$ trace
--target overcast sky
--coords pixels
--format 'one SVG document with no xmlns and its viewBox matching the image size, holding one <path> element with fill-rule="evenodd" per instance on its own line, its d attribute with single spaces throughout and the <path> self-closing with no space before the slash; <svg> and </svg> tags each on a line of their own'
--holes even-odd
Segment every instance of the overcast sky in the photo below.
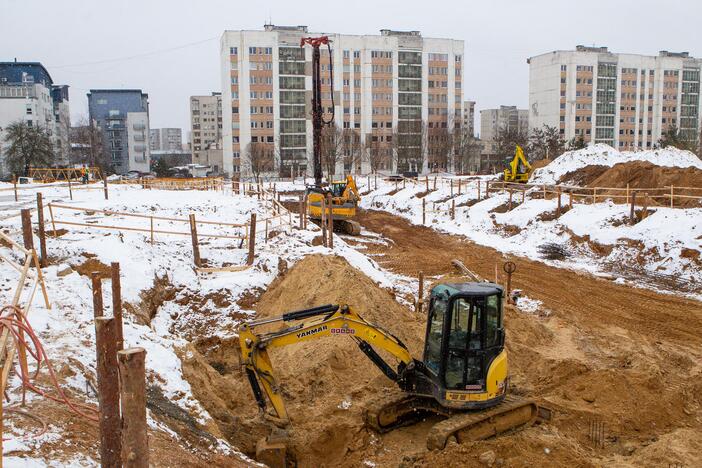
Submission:
<svg viewBox="0 0 702 468">
<path fill-rule="evenodd" d="M 224 30 L 261 29 L 266 21 L 281 25 L 308 25 L 310 30 L 356 34 L 378 34 L 380 29 L 419 30 L 424 36 L 465 40 L 464 98 L 476 100 L 478 110 L 502 105 L 528 106 L 528 74 L 527 57 L 558 49 L 572 49 L 577 44 L 608 46 L 610 51 L 657 55 L 659 50 L 688 51 L 695 56 L 702 57 L 702 0 L 510 0 L 456 1 L 434 0 L 350 0 L 340 1 L 266 0 L 241 1 L 231 0 L 0 0 L 0 60 L 39 61 L 47 68 L 56 84 L 69 84 L 73 120 L 87 115 L 87 91 L 92 88 L 140 88 L 149 95 L 151 128 L 179 127 L 184 129 L 184 139 L 189 125 L 188 96 L 220 91 L 219 66 L 219 38 Z"/>
</svg>

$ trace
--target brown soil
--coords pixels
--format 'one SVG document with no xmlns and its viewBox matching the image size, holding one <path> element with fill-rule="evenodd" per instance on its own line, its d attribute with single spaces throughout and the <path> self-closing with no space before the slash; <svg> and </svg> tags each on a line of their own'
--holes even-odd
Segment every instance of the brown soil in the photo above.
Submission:
<svg viewBox="0 0 702 468">
<path fill-rule="evenodd" d="M 513 259 L 518 264 L 512 283 L 529 297 L 541 300 L 551 315 L 542 319 L 506 308 L 507 346 L 510 354 L 513 394 L 532 396 L 554 410 L 554 419 L 549 423 L 480 443 L 453 445 L 442 452 L 425 452 L 422 447 L 421 432 L 394 432 L 383 437 L 376 456 L 364 454 L 381 466 L 447 466 L 481 466 L 479 456 L 490 449 L 505 466 L 656 466 L 672 464 L 695 465 L 701 441 L 698 435 L 702 429 L 702 399 L 698 396 L 702 383 L 702 306 L 696 301 L 620 285 L 577 272 L 555 268 L 523 258 Z M 387 245 L 368 245 L 367 251 L 386 268 L 414 277 L 420 269 L 427 275 L 440 276 L 451 272 L 451 260 L 458 257 L 472 270 L 485 277 L 495 278 L 495 269 L 504 261 L 502 253 L 426 228 L 414 226 L 399 218 L 382 212 L 362 212 L 359 220 L 366 229 L 384 234 L 391 242 Z M 605 427 L 604 447 L 597 447 L 588 437 L 590 423 L 601 420 Z"/>
<path fill-rule="evenodd" d="M 111 267 L 102 263 L 93 256 L 89 256 L 92 254 L 82 255 L 82 256 L 87 258 L 83 263 L 79 264 L 71 264 L 72 268 L 79 273 L 79 274 L 90 278 L 93 272 L 99 272 L 102 279 L 111 278 Z"/>
<path fill-rule="evenodd" d="M 65 229 L 57 229 L 56 231 L 52 230 L 46 230 L 45 234 L 48 236 L 53 237 L 60 237 L 64 235 L 69 232 Z"/>
<path fill-rule="evenodd" d="M 175 299 L 177 292 L 166 275 L 160 277 L 155 275 L 153 285 L 151 288 L 142 291 L 139 295 L 141 300 L 139 304 L 134 305 L 126 302 L 123 304 L 126 310 L 133 314 L 137 318 L 140 323 L 149 325 L 163 303 Z"/>
<path fill-rule="evenodd" d="M 586 184 L 591 187 L 601 187 L 626 188 L 627 184 L 632 188 L 663 188 L 669 186 L 702 188 L 702 170 L 691 167 L 686 168 L 664 167 L 658 166 L 648 162 L 635 161 L 635 162 L 617 164 Z M 700 200 L 677 198 L 674 205 L 686 207 L 702 206 Z M 679 189 L 674 192 L 681 195 L 702 196 L 702 191 Z M 660 191 L 650 191 L 649 196 L 658 196 L 668 193 L 667 189 Z M 656 204 L 669 205 L 669 198 L 654 199 Z M 622 191 L 603 191 L 602 194 L 611 194 L 622 195 Z M 643 195 L 639 193 L 637 197 Z"/>
<path fill-rule="evenodd" d="M 588 186 L 591 182 L 595 180 L 608 170 L 611 168 L 609 166 L 599 165 L 590 165 L 565 174 L 557 181 L 559 184 L 563 184 L 579 186 Z"/>
</svg>

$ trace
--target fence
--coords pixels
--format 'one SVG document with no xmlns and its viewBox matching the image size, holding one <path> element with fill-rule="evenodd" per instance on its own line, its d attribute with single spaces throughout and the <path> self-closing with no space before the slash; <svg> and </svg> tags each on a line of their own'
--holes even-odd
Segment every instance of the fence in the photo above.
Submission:
<svg viewBox="0 0 702 468">
<path fill-rule="evenodd" d="M 220 177 L 215 178 L 152 178 L 154 179 L 144 178 L 125 182 L 139 183 L 143 188 L 148 189 L 171 190 L 224 190 L 224 179 Z"/>
<path fill-rule="evenodd" d="M 36 179 L 40 179 L 44 183 L 53 182 L 57 180 L 81 179 L 83 168 L 30 168 L 29 177 Z M 100 167 L 86 167 L 85 169 L 88 173 L 90 178 L 94 180 L 103 179 Z"/>
</svg>

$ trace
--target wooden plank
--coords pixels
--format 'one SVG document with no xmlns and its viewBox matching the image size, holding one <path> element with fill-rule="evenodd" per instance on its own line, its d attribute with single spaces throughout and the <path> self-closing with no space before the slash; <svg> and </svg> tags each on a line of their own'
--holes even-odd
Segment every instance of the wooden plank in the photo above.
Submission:
<svg viewBox="0 0 702 468">
<path fill-rule="evenodd" d="M 95 317 L 96 338 L 97 380 L 99 408 L 100 458 L 102 467 L 121 467 L 121 431 L 119 377 L 114 319 L 107 317 Z"/>
<path fill-rule="evenodd" d="M 142 348 L 132 348 L 118 351 L 119 374 L 120 380 L 122 416 L 121 439 L 121 458 L 123 466 L 129 468 L 149 468 L 149 451 L 147 431 L 146 408 L 146 382 L 145 365 L 146 351 Z"/>
<path fill-rule="evenodd" d="M 216 267 L 204 267 L 196 268 L 197 273 L 206 273 L 229 272 L 234 272 L 243 271 L 251 267 L 251 265 L 236 265 L 238 266 Z"/>
</svg>

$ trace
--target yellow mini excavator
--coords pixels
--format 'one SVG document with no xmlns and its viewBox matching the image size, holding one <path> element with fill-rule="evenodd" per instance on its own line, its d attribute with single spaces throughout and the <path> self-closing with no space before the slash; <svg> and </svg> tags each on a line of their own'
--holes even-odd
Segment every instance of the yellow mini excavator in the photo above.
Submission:
<svg viewBox="0 0 702 468">
<path fill-rule="evenodd" d="M 348 175 L 344 181 L 337 181 L 333 182 L 327 187 L 321 187 L 313 186 L 307 188 L 307 208 L 310 219 L 317 221 L 322 220 L 322 200 L 324 200 L 327 194 L 331 193 L 332 211 L 334 226 L 342 232 L 352 235 L 359 235 L 361 231 L 361 225 L 352 219 L 356 216 L 357 207 L 360 196 L 353 176 Z M 325 204 L 325 208 L 328 212 L 329 207 Z"/>
<path fill-rule="evenodd" d="M 528 182 L 532 170 L 531 166 L 525 157 L 522 149 L 518 144 L 516 147 L 515 154 L 511 161 L 507 161 L 507 168 L 504 169 L 503 179 L 507 182 L 519 182 L 524 183 Z"/>
<path fill-rule="evenodd" d="M 375 431 L 384 432 L 419 421 L 427 414 L 437 414 L 446 417 L 430 429 L 427 441 L 428 449 L 443 449 L 449 437 L 456 437 L 457 441 L 480 440 L 550 417 L 549 411 L 532 401 L 508 396 L 509 377 L 502 308 L 503 288 L 496 284 L 484 282 L 438 284 L 431 290 L 423 356 L 423 360 L 413 358 L 404 343 L 390 332 L 365 320 L 348 305 L 327 305 L 286 313 L 281 316 L 245 323 L 239 326 L 239 338 L 243 364 L 255 398 L 263 415 L 280 427 L 289 426 L 289 418 L 269 355 L 269 349 L 326 337 L 337 339 L 349 338 L 355 341 L 362 352 L 399 388 L 391 394 L 380 396 L 365 408 L 366 424 Z M 258 334 L 257 327 L 278 322 L 298 322 L 278 331 Z M 386 362 L 377 351 L 379 349 L 394 356 L 399 362 L 395 367 Z M 258 442 L 257 453 L 265 458 L 266 450 L 272 450 L 265 438 Z M 267 411 L 268 402 L 273 410 Z M 278 451 L 282 442 L 278 440 Z"/>
</svg>

